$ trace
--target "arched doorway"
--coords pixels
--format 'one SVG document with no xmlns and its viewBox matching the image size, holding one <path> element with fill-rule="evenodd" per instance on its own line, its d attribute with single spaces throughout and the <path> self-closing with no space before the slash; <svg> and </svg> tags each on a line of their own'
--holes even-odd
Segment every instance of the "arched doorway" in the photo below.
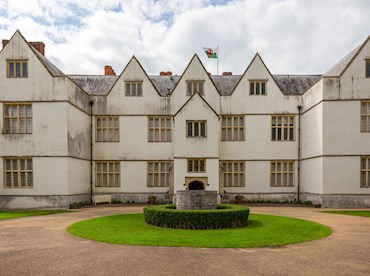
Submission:
<svg viewBox="0 0 370 276">
<path fill-rule="evenodd" d="M 188 188 L 189 186 L 189 190 L 204 190 L 204 183 L 200 181 L 196 180 L 191 182 L 190 181 Z"/>
</svg>

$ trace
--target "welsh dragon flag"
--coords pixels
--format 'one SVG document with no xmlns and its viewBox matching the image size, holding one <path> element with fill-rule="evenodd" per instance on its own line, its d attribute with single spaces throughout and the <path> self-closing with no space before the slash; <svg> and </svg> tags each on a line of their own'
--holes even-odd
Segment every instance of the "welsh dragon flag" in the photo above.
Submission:
<svg viewBox="0 0 370 276">
<path fill-rule="evenodd" d="M 217 59 L 218 57 L 217 48 L 209 48 L 203 47 L 204 52 L 207 54 L 208 58 L 213 58 Z"/>
</svg>

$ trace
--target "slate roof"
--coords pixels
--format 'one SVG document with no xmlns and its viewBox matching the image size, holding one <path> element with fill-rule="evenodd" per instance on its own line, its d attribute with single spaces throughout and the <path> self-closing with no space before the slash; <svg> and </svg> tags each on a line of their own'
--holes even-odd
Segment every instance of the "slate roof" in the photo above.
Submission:
<svg viewBox="0 0 370 276">
<path fill-rule="evenodd" d="M 361 45 L 360 45 L 353 50 L 336 64 L 327 71 L 324 75 L 324 77 L 339 77 L 345 69 L 350 63 L 357 54 L 360 49 L 363 46 Z"/>
<path fill-rule="evenodd" d="M 280 88 L 284 95 L 301 95 L 309 89 L 317 82 L 321 79 L 322 75 L 273 75 L 273 77 Z"/>
<path fill-rule="evenodd" d="M 91 95 L 107 95 L 119 76 L 93 75 L 69 75 L 69 78 L 73 81 L 86 92 Z M 273 75 L 274 78 L 284 95 L 301 95 L 315 84 L 321 77 L 321 75 Z M 181 76 L 148 76 L 161 96 L 167 96 L 171 94 Z M 240 75 L 233 75 L 231 76 L 210 76 L 220 94 L 223 96 L 230 96 L 242 76 Z"/>
<path fill-rule="evenodd" d="M 161 96 L 166 96 L 172 94 L 173 90 L 180 78 L 180 76 L 175 76 L 150 76 L 149 77 L 159 93 L 160 93 Z"/>
<path fill-rule="evenodd" d="M 31 49 L 37 57 L 47 70 L 53 77 L 65 77 L 66 75 L 55 65 L 50 61 L 36 49 L 31 45 L 29 43 L 29 45 Z"/>
<path fill-rule="evenodd" d="M 211 78 L 213 81 L 217 89 L 220 93 L 222 96 L 226 96 L 230 95 L 241 78 L 242 77 L 241 75 L 223 76 L 212 75 Z"/>
<path fill-rule="evenodd" d="M 118 76 L 98 75 L 69 75 L 69 78 L 74 82 L 82 89 L 87 93 L 91 95 L 107 95 L 111 88 L 114 84 L 118 78 Z"/>
</svg>

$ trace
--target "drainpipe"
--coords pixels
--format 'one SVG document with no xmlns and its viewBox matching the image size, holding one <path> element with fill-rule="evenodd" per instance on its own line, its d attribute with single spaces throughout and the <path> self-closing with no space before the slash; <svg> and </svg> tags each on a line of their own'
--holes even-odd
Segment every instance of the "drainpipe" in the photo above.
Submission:
<svg viewBox="0 0 370 276">
<path fill-rule="evenodd" d="M 297 197 L 298 203 L 300 200 L 300 173 L 301 149 L 301 112 L 302 106 L 298 105 L 300 106 L 297 106 L 299 112 L 298 121 L 298 156 L 297 173 Z"/>
<path fill-rule="evenodd" d="M 89 103 L 90 107 L 90 193 L 91 201 L 92 203 L 93 191 L 93 109 L 94 101 L 92 100 L 91 99 Z"/>
</svg>

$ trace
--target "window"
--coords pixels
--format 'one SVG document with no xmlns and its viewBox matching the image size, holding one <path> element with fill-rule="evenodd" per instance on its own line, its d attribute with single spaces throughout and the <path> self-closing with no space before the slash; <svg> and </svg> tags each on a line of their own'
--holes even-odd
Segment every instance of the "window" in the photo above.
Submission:
<svg viewBox="0 0 370 276">
<path fill-rule="evenodd" d="M 201 81 L 187 81 L 187 96 L 190 96 L 196 93 L 198 93 L 203 96 L 204 96 L 204 80 L 199 80 Z"/>
<path fill-rule="evenodd" d="M 265 80 L 250 80 L 250 95 L 266 95 L 267 89 L 267 81 Z"/>
<path fill-rule="evenodd" d="M 223 162 L 220 162 L 221 166 L 223 186 L 226 187 L 244 187 L 245 185 L 245 162 L 243 161 L 222 161 Z"/>
<path fill-rule="evenodd" d="M 206 121 L 187 121 L 187 137 L 206 137 Z"/>
<path fill-rule="evenodd" d="M 11 60 L 7 61 L 7 77 L 10 78 L 27 78 L 28 76 L 28 69 L 27 60 Z"/>
<path fill-rule="evenodd" d="M 126 81 L 125 84 L 125 95 L 128 96 L 142 96 L 142 81 Z"/>
<path fill-rule="evenodd" d="M 119 117 L 117 116 L 97 116 L 96 119 L 96 141 L 99 142 L 119 142 Z"/>
<path fill-rule="evenodd" d="M 366 78 L 370 78 L 370 59 L 367 59 L 366 62 Z"/>
<path fill-rule="evenodd" d="M 98 161 L 100 162 L 96 162 L 96 187 L 119 187 L 120 185 L 120 162 L 118 161 Z"/>
<path fill-rule="evenodd" d="M 224 115 L 226 116 L 222 116 L 222 138 L 221 136 L 222 141 L 243 141 L 245 140 L 244 133 L 244 116 L 228 115 Z"/>
<path fill-rule="evenodd" d="M 5 188 L 29 188 L 33 187 L 33 175 L 32 158 L 4 158 L 4 175 L 5 179 L 4 184 Z"/>
<path fill-rule="evenodd" d="M 293 187 L 294 185 L 294 161 L 272 161 L 271 164 L 271 184 L 269 184 L 273 187 Z"/>
<path fill-rule="evenodd" d="M 188 168 L 188 172 L 192 173 L 197 172 L 206 172 L 206 163 L 205 159 L 188 159 L 187 162 Z"/>
<path fill-rule="evenodd" d="M 4 104 L 4 120 L 5 132 L 8 134 L 32 134 L 32 104 Z"/>
<path fill-rule="evenodd" d="M 169 185 L 170 177 L 170 173 L 172 168 L 173 162 L 171 161 L 149 161 L 151 162 L 147 162 L 147 186 L 150 187 L 168 187 Z"/>
<path fill-rule="evenodd" d="M 272 116 L 272 140 L 275 141 L 294 141 L 295 137 L 294 136 L 295 120 L 295 116 L 293 115 L 280 115 L 276 116 Z"/>
<path fill-rule="evenodd" d="M 370 101 L 364 101 L 362 102 L 361 103 L 361 132 L 370 132 Z"/>
<path fill-rule="evenodd" d="M 169 116 L 152 116 L 148 117 L 148 142 L 171 142 L 172 140 L 171 125 L 171 117 Z"/>
<path fill-rule="evenodd" d="M 367 157 L 362 157 L 361 160 L 361 168 L 360 185 L 362 187 L 370 187 L 370 158 L 369 156 Z"/>
</svg>

